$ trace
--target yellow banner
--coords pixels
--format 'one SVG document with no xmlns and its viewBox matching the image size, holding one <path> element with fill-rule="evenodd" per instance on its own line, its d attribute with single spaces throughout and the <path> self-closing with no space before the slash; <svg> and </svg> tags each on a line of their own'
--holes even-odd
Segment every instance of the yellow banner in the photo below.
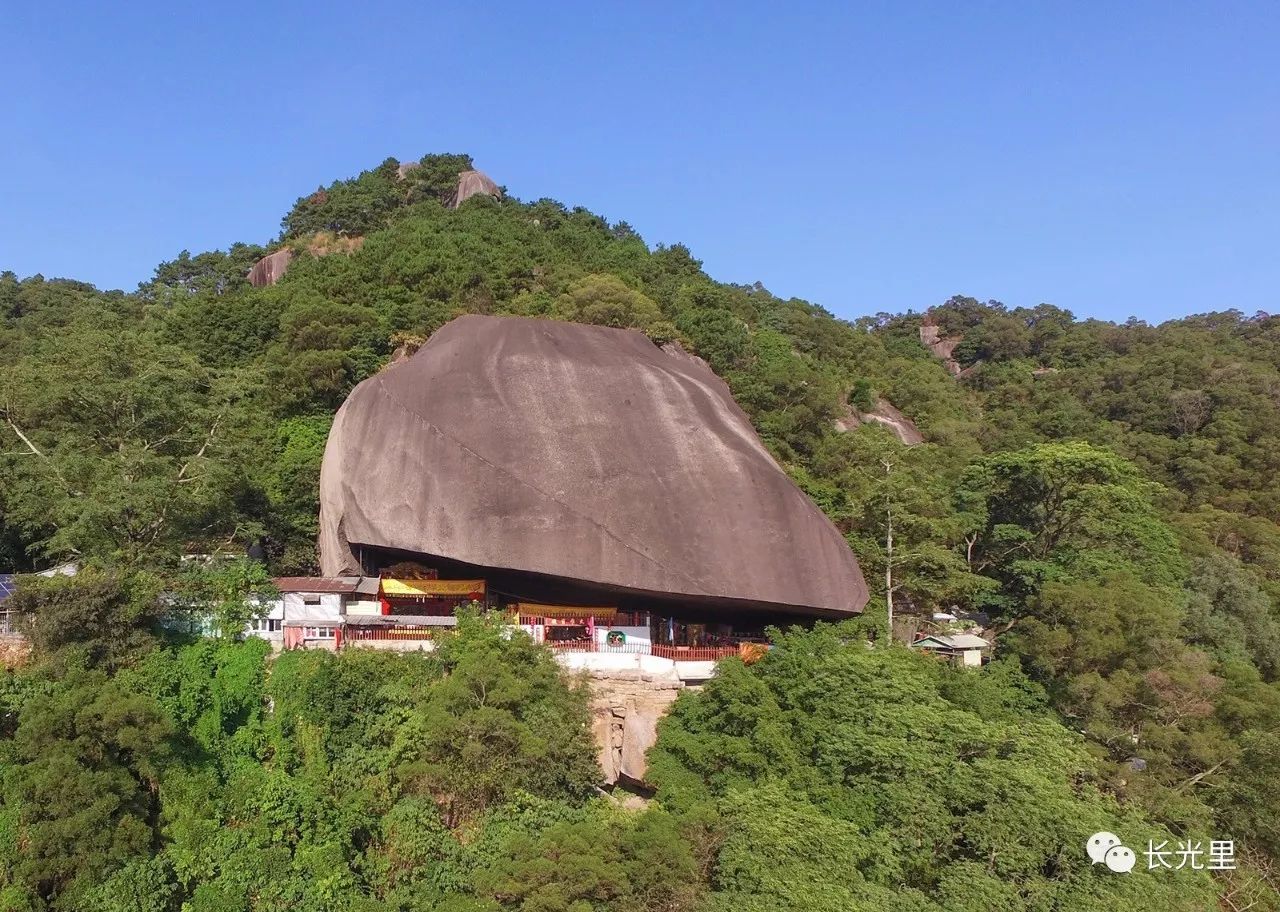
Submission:
<svg viewBox="0 0 1280 912">
<path fill-rule="evenodd" d="M 518 613 L 524 616 L 551 618 L 582 618 L 593 617 L 605 619 L 613 618 L 617 613 L 617 607 L 579 607 L 522 603 L 517 604 Z"/>
<path fill-rule="evenodd" d="M 486 587 L 485 580 L 439 580 L 393 579 L 385 578 L 381 580 L 382 594 L 389 596 L 441 596 L 464 597 L 473 593 L 483 595 Z"/>
</svg>

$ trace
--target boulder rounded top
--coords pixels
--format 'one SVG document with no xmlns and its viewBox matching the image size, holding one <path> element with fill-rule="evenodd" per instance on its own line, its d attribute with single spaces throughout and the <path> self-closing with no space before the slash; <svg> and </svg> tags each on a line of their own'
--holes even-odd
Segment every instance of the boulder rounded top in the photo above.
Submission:
<svg viewBox="0 0 1280 912">
<path fill-rule="evenodd" d="M 325 575 L 358 574 L 360 548 L 413 553 L 486 567 L 574 580 L 632 593 L 839 617 L 861 611 L 869 595 L 857 562 L 840 532 L 774 461 L 724 383 L 701 360 L 659 348 L 637 331 L 525 318 L 469 315 L 457 318 L 436 332 L 416 354 L 358 385 L 337 414 L 326 448 L 321 475 L 320 558 Z"/>
<path fill-rule="evenodd" d="M 449 207 L 455 209 L 472 196 L 481 195 L 489 196 L 497 199 L 502 197 L 501 188 L 486 174 L 477 170 L 469 170 L 459 173 L 456 187 L 448 203 Z"/>
<path fill-rule="evenodd" d="M 293 257 L 292 249 L 284 247 L 260 259 L 254 263 L 248 275 L 248 280 L 254 287 L 267 287 L 276 284 L 286 273 Z"/>
</svg>

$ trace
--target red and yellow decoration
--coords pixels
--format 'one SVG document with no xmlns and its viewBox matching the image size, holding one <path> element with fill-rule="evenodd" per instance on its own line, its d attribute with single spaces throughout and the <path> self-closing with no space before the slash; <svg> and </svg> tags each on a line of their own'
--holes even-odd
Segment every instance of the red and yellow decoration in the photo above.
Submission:
<svg viewBox="0 0 1280 912">
<path fill-rule="evenodd" d="M 485 580 L 398 579 L 384 578 L 380 581 L 383 596 L 396 597 L 449 597 L 483 599 L 486 588 Z"/>
<path fill-rule="evenodd" d="M 616 617 L 619 610 L 615 607 L 583 607 L 552 605 L 522 602 L 516 604 L 517 613 L 521 616 L 560 620 L 580 620 L 584 621 L 590 618 L 602 621 L 609 621 Z"/>
</svg>

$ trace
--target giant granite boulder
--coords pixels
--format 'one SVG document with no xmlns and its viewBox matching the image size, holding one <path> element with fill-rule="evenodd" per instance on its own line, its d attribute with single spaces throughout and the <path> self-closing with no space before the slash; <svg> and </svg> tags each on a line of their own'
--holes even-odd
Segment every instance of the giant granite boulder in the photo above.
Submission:
<svg viewBox="0 0 1280 912">
<path fill-rule="evenodd" d="M 416 354 L 358 385 L 337 414 L 324 455 L 321 479 L 321 563 L 328 576 L 359 573 L 358 549 L 361 545 L 585 582 L 628 593 L 839 617 L 860 611 L 868 598 L 860 567 L 839 531 L 776 464 L 721 380 L 701 360 L 664 351 L 636 331 L 534 319 L 470 315 L 456 319 L 436 332 Z"/>
<path fill-rule="evenodd" d="M 285 247 L 266 256 L 254 263 L 248 275 L 249 283 L 256 287 L 267 287 L 276 284 L 286 273 L 293 257 L 293 252 L 291 248 Z"/>
<path fill-rule="evenodd" d="M 472 196 L 484 195 L 499 199 L 502 195 L 500 187 L 487 175 L 477 169 L 460 172 L 456 187 L 448 202 L 449 208 L 455 209 Z"/>
</svg>

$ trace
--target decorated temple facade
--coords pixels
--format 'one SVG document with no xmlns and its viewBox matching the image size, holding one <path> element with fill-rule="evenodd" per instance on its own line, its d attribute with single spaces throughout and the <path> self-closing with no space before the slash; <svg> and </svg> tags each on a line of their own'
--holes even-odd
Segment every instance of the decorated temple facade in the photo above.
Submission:
<svg viewBox="0 0 1280 912">
<path fill-rule="evenodd" d="M 712 663 L 728 656 L 758 654 L 764 650 L 764 626 L 797 620 L 756 611 L 727 611 L 721 606 L 677 601 L 663 595 L 615 591 L 577 581 L 539 580 L 514 571 L 494 570 L 486 574 L 443 560 L 440 568 L 398 562 L 365 576 L 280 578 L 276 582 L 281 597 L 263 605 L 263 612 L 246 632 L 272 641 L 279 649 L 316 648 L 336 650 L 357 647 L 405 651 L 430 650 L 457 625 L 460 611 L 498 612 L 509 624 L 566 658 L 566 664 L 585 669 L 603 666 L 652 664 L 653 659 L 671 663 Z"/>
<path fill-rule="evenodd" d="M 381 577 L 393 615 L 413 612 L 406 607 L 425 589 L 448 596 L 433 603 L 436 613 L 446 613 L 469 600 L 486 609 L 503 611 L 511 622 L 525 629 L 537 641 L 558 650 L 590 652 L 604 649 L 674 655 L 722 656 L 736 653 L 742 644 L 762 644 L 769 625 L 785 626 L 829 615 L 816 611 L 737 599 L 696 597 L 638 590 L 585 580 L 552 576 L 507 568 L 483 567 L 449 559 L 362 548 L 362 568 Z M 430 578 L 423 580 L 400 579 L 406 573 Z"/>
</svg>

